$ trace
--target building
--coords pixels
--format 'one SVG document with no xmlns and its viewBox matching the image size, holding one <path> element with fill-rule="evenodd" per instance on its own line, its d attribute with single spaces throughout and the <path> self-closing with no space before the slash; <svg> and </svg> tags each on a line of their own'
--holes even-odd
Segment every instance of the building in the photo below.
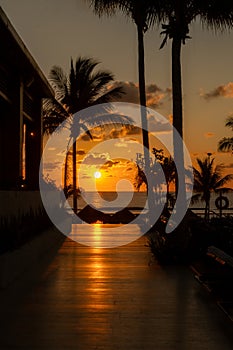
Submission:
<svg viewBox="0 0 233 350">
<path fill-rule="evenodd" d="M 24 188 L 28 190 L 38 190 L 39 186 L 38 174 L 42 148 L 42 115 L 41 111 L 42 103 L 42 98 L 53 97 L 53 91 L 46 78 L 1 8 L 0 9 L 0 41 L 1 45 L 0 56 L 0 162 L 1 166 L 0 175 L 0 190 L 15 190 Z"/>
<path fill-rule="evenodd" d="M 42 99 L 53 97 L 53 91 L 41 70 L 20 38 L 2 9 L 0 7 L 0 41 L 1 45 L 0 56 L 0 233 L 0 255 L 9 250 L 15 249 L 31 239 L 51 224 L 42 204 L 39 188 L 39 170 L 43 144 L 42 121 Z M 58 204 L 54 203 L 58 211 Z M 1 275 L 1 263 L 0 265 L 0 277 Z"/>
</svg>

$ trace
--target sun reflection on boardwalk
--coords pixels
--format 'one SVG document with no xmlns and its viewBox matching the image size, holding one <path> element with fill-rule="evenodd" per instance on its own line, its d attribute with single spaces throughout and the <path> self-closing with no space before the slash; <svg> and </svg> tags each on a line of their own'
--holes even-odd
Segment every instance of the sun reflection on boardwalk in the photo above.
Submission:
<svg viewBox="0 0 233 350">
<path fill-rule="evenodd" d="M 87 246 L 90 246 L 96 248 L 113 248 L 119 246 L 125 245 L 139 238 L 142 235 L 140 226 L 136 224 L 120 225 L 122 224 L 72 224 L 72 230 L 68 237 L 75 241 Z"/>
</svg>

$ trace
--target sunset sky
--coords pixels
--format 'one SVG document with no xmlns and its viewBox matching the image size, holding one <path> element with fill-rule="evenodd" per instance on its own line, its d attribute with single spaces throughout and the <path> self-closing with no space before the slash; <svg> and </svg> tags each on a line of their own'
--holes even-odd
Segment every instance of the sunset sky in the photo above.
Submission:
<svg viewBox="0 0 233 350">
<path fill-rule="evenodd" d="M 38 1 L 24 0 L 0 0 L 0 4 L 36 61 L 47 76 L 50 69 L 53 65 L 59 65 L 68 71 L 71 56 L 75 59 L 78 55 L 91 56 L 102 62 L 101 68 L 112 70 L 116 80 L 124 85 L 127 93 L 124 99 L 128 102 L 138 102 L 137 96 L 138 88 L 136 27 L 131 21 L 120 14 L 111 18 L 99 18 L 93 14 L 85 0 L 42 0 Z M 226 117 L 233 113 L 233 33 L 214 33 L 202 28 L 200 24 L 196 22 L 191 28 L 190 34 L 192 38 L 183 47 L 182 61 L 183 77 L 184 123 L 184 139 L 192 157 L 205 157 L 207 152 L 212 152 L 217 161 L 225 164 L 227 173 L 232 172 L 233 159 L 231 154 L 223 154 L 217 153 L 217 142 L 224 136 L 232 135 L 231 131 L 224 127 Z M 161 114 L 168 118 L 172 114 L 171 105 L 171 47 L 170 42 L 160 51 L 159 47 L 162 39 L 160 35 L 161 28 L 156 28 L 145 34 L 146 76 L 148 105 L 155 109 Z M 80 146 L 80 151 L 88 148 L 84 141 Z"/>
</svg>

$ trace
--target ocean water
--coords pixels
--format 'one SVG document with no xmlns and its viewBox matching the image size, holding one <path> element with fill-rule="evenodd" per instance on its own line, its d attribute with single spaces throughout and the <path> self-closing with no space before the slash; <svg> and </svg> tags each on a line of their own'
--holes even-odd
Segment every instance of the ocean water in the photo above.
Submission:
<svg viewBox="0 0 233 350">
<path fill-rule="evenodd" d="M 79 210 L 83 208 L 88 204 L 90 204 L 99 210 L 103 210 L 106 212 L 114 212 L 127 207 L 136 212 L 140 210 L 140 208 L 147 208 L 147 196 L 146 192 L 97 192 L 88 192 L 78 198 L 78 208 Z M 223 211 L 223 213 L 228 214 L 233 214 L 233 193 L 224 194 L 224 197 L 227 197 L 229 201 L 229 208 Z M 200 213 L 204 210 L 205 202 L 199 201 L 193 204 L 190 203 L 189 207 L 192 209 L 196 208 L 195 212 Z M 219 211 L 216 207 L 215 202 L 218 195 L 212 193 L 210 203 L 210 210 L 218 214 Z M 163 193 L 157 196 L 157 200 L 161 200 L 164 202 L 165 198 Z M 72 197 L 70 197 L 68 201 L 70 206 L 72 207 Z"/>
</svg>

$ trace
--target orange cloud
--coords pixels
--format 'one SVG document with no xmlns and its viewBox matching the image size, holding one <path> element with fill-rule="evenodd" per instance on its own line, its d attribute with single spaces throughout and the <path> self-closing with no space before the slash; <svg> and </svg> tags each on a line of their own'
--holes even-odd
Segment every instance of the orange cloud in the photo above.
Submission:
<svg viewBox="0 0 233 350">
<path fill-rule="evenodd" d="M 170 124 L 173 124 L 173 114 L 169 114 L 168 117 L 168 121 L 169 119 Z"/>
</svg>

